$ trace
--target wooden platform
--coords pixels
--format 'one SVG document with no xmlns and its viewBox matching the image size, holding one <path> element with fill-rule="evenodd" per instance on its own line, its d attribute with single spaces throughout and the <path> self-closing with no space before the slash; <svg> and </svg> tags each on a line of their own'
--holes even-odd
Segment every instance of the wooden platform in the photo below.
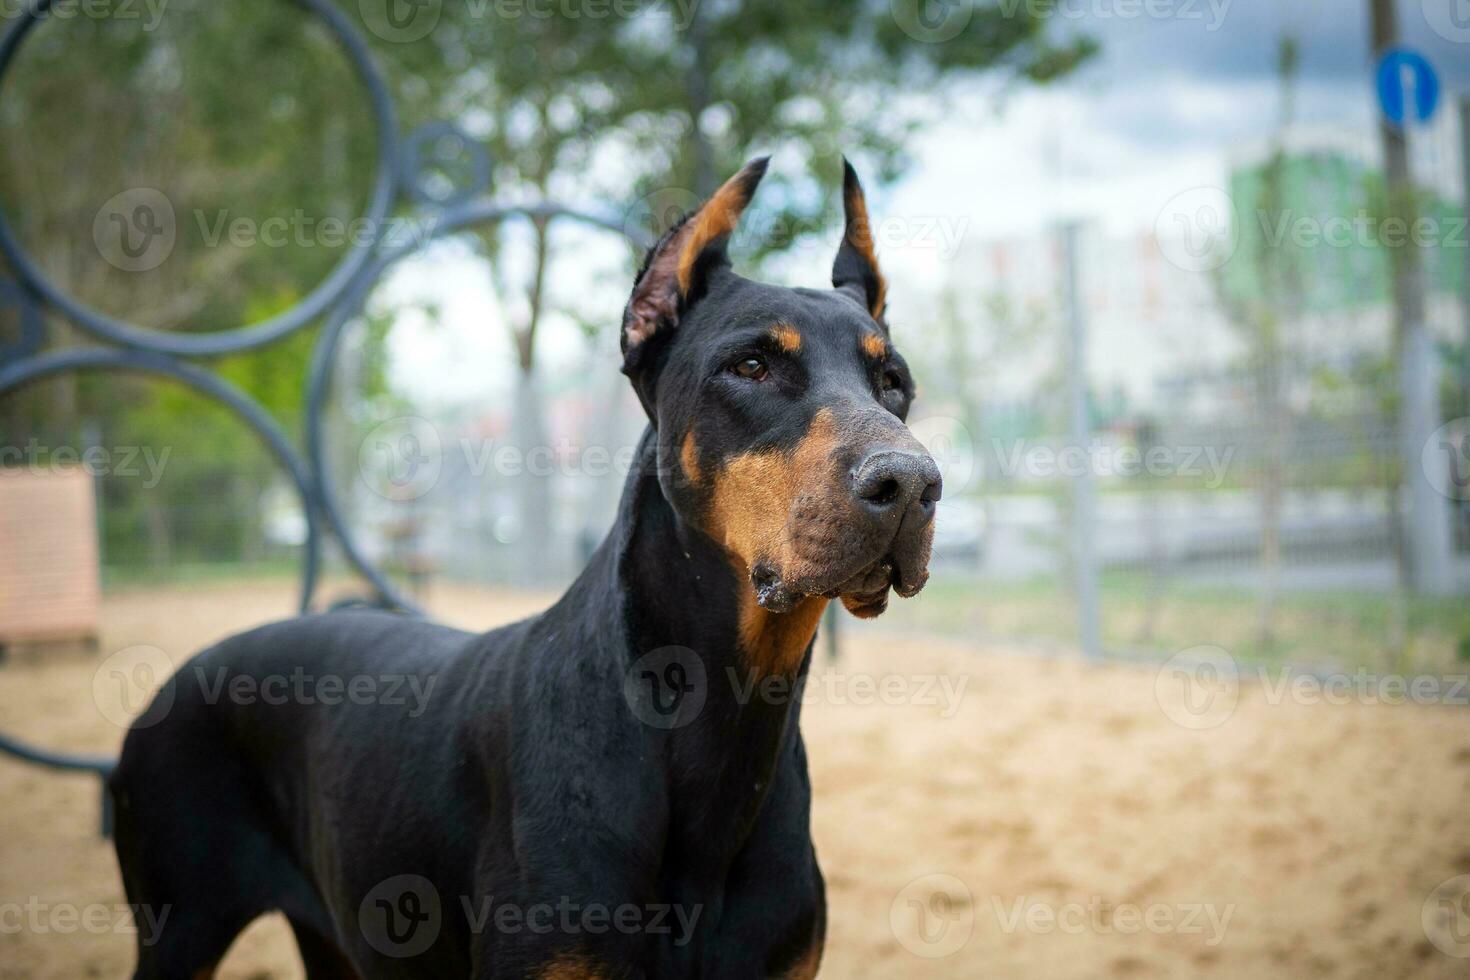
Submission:
<svg viewBox="0 0 1470 980">
<path fill-rule="evenodd" d="M 100 593 L 95 491 L 93 478 L 84 468 L 37 469 L 0 467 L 0 644 L 32 644 L 54 642 L 95 642 L 98 633 Z"/>
</svg>

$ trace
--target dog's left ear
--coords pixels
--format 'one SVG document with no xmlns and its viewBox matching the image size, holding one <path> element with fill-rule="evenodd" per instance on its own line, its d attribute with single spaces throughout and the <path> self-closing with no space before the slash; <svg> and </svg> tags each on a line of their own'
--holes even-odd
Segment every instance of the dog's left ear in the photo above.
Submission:
<svg viewBox="0 0 1470 980">
<path fill-rule="evenodd" d="M 698 209 L 669 231 L 649 251 L 624 312 L 621 341 L 626 373 L 637 366 L 653 336 L 673 331 L 689 307 L 703 294 L 710 273 L 715 267 L 729 264 L 727 249 L 729 238 L 767 169 L 769 157 L 756 158 L 723 185 Z"/>
<path fill-rule="evenodd" d="M 863 190 L 853 165 L 844 157 L 843 197 L 845 221 L 844 236 L 833 267 L 832 281 L 835 288 L 849 292 L 862 302 L 872 317 L 882 325 L 886 302 L 886 283 L 877 264 L 873 235 Z"/>
</svg>

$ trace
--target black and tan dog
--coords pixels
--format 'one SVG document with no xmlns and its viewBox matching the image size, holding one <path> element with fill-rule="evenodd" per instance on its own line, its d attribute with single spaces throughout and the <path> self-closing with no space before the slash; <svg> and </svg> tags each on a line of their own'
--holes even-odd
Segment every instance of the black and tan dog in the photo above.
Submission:
<svg viewBox="0 0 1470 980">
<path fill-rule="evenodd" d="M 882 613 L 890 589 L 909 596 L 924 586 L 940 473 L 904 424 L 914 387 L 884 323 L 885 283 L 877 267 L 862 189 L 849 165 L 843 187 L 847 223 L 830 290 L 782 289 L 736 276 L 725 253 L 729 238 L 766 168 L 754 161 L 650 251 L 623 316 L 624 366 L 650 418 L 611 533 L 565 596 L 541 616 L 478 636 L 387 613 L 338 611 L 262 627 L 198 654 L 161 691 L 159 707 L 129 733 L 114 781 L 117 848 L 128 896 L 163 924 L 140 933 L 138 978 L 207 978 L 240 929 L 264 911 L 282 910 L 293 926 L 310 978 L 808 978 L 817 972 L 825 928 L 824 888 L 810 837 L 808 765 L 797 724 L 799 696 L 820 614 L 834 597 L 860 617 Z M 382 678 L 406 679 L 428 702 L 345 697 L 364 678 L 373 692 Z M 283 685 L 268 699 L 271 678 L 336 678 L 335 699 Z"/>
</svg>

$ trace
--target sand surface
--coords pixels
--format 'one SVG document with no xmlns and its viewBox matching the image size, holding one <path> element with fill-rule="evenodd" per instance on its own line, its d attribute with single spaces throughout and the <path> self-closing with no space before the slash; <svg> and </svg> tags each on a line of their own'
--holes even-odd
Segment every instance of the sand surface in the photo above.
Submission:
<svg viewBox="0 0 1470 980">
<path fill-rule="evenodd" d="M 1307 703 L 1246 683 L 1223 716 L 1184 710 L 1183 690 L 1147 667 L 1096 666 L 883 631 L 880 624 L 847 629 L 843 662 L 816 673 L 803 715 L 815 789 L 814 836 L 828 882 L 830 923 L 824 978 L 1470 977 L 1470 951 L 1470 903 L 1453 879 L 1470 871 L 1470 710 L 1462 707 Z M 98 788 L 90 777 L 56 774 L 0 757 L 0 978 L 129 977 L 133 936 L 115 911 L 124 900 L 110 846 L 96 835 Z M 107 597 L 101 654 L 18 658 L 0 668 L 0 729 L 50 747 L 113 753 L 121 739 L 125 691 L 97 669 L 102 657 L 143 643 L 177 661 L 226 632 L 282 616 L 292 604 L 289 584 L 121 592 Z M 220 970 L 222 979 L 300 977 L 302 972 L 283 921 L 267 917 L 242 934 Z M 440 587 L 430 599 L 438 616 L 479 628 L 535 610 L 543 598 Z"/>
</svg>

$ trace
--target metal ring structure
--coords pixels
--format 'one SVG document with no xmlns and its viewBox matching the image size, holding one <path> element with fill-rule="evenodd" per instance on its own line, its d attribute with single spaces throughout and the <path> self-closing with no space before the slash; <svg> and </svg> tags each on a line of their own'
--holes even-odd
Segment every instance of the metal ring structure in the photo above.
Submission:
<svg viewBox="0 0 1470 980">
<path fill-rule="evenodd" d="M 640 231 L 631 232 L 624 225 L 607 218 L 555 204 L 521 205 L 500 205 L 490 201 L 477 201 L 447 209 L 439 218 L 427 240 L 382 249 L 328 317 L 314 347 L 309 372 L 306 411 L 307 459 L 317 479 L 318 500 L 325 520 L 349 560 L 364 574 L 388 603 L 415 612 L 419 607 L 400 592 L 364 554 L 337 504 L 336 489 L 326 462 L 322 420 L 330 392 L 331 374 L 344 327 L 361 313 L 371 290 L 391 266 L 436 240 L 472 227 L 496 223 L 508 218 L 549 219 L 560 217 L 624 235 L 639 248 L 650 246 L 653 240 Z"/>
<path fill-rule="evenodd" d="M 305 612 L 315 587 L 318 566 L 319 534 L 312 501 L 314 493 L 311 476 L 279 428 L 257 403 L 217 376 L 198 367 L 150 352 L 96 348 L 74 348 L 51 352 L 0 367 L 0 395 L 18 387 L 64 373 L 91 370 L 122 370 L 155 375 L 176 380 L 232 409 L 264 441 L 295 482 L 307 521 L 307 540 L 304 546 L 303 573 L 299 608 Z M 60 770 L 94 772 L 105 782 L 116 762 L 113 758 L 57 752 L 36 747 L 0 733 L 0 750 L 24 761 Z M 104 786 L 102 794 L 101 834 L 108 836 L 111 830 L 111 801 Z"/>
<path fill-rule="evenodd" d="M 307 610 L 316 584 L 319 549 L 319 533 L 313 505 L 314 485 L 310 473 L 278 426 L 259 404 L 218 376 L 197 366 L 150 352 L 87 347 L 51 351 L 33 358 L 0 367 L 0 396 L 14 388 L 62 373 L 91 370 L 121 370 L 167 377 L 181 382 L 231 409 L 265 443 L 296 485 L 307 521 L 307 528 L 299 606 L 303 612 Z"/>
<path fill-rule="evenodd" d="M 19 284 L 6 280 L 0 280 L 0 309 L 13 308 L 17 310 L 19 336 L 13 343 L 0 345 L 0 365 L 32 355 L 40 348 L 44 332 L 40 308 L 27 291 Z"/>
<path fill-rule="evenodd" d="M 378 167 L 366 215 L 372 238 L 352 246 L 336 267 L 299 304 L 278 315 L 253 324 L 209 332 L 189 333 L 162 331 L 131 324 L 102 313 L 73 298 L 53 285 L 28 255 L 0 211 L 0 248 L 18 276 L 49 304 L 62 312 L 74 323 L 98 337 L 123 346 L 186 356 L 217 356 L 262 346 L 300 329 L 326 312 L 368 261 L 384 231 L 386 220 L 396 195 L 397 139 L 393 101 L 366 45 L 342 13 L 330 0 L 291 0 L 315 16 L 329 29 L 368 91 L 377 132 Z M 34 0 L 0 40 L 0 98 L 6 74 L 25 38 L 53 6 L 54 0 Z"/>
<path fill-rule="evenodd" d="M 448 209 L 477 198 L 491 189 L 491 164 L 488 152 L 461 127 L 452 121 L 442 120 L 425 124 L 414 131 L 404 140 L 401 152 L 401 167 L 400 184 L 416 203 L 429 207 Z M 459 142 L 467 159 L 471 177 L 470 183 L 453 187 L 447 194 L 435 196 L 426 185 L 422 176 L 427 164 L 445 162 L 435 151 L 435 147 L 446 138 Z"/>
<path fill-rule="evenodd" d="M 0 282 L 0 305 L 19 308 L 21 331 L 17 342 L 0 346 L 0 397 L 21 386 L 60 374 L 82 371 L 127 371 L 176 380 L 232 410 L 264 442 L 295 484 L 307 522 L 298 607 L 306 612 L 314 598 L 321 558 L 322 522 L 340 544 L 345 557 L 378 593 L 378 603 L 413 613 L 420 611 L 365 554 L 343 516 L 325 463 L 322 415 L 330 394 L 331 372 L 345 325 L 360 313 L 371 291 L 387 269 L 428 242 L 396 244 L 384 237 L 387 216 L 401 196 L 423 207 L 435 223 L 429 241 L 468 228 L 515 218 L 542 220 L 565 218 L 621 235 L 642 249 L 653 243 L 642 228 L 552 203 L 504 206 L 482 196 L 489 191 L 490 159 L 456 125 L 431 123 L 408 136 L 406 153 L 400 155 L 394 102 L 364 40 L 332 0 L 290 0 L 321 20 L 342 48 L 368 92 L 377 131 L 377 171 L 365 218 L 372 223 L 372 239 L 355 245 L 301 303 L 266 321 L 204 333 L 178 333 L 145 328 L 97 312 L 52 285 L 27 255 L 0 211 L 0 248 L 20 282 Z M 213 373 L 180 357 L 204 358 L 259 348 L 320 320 L 323 326 L 313 349 L 306 400 L 304 460 L 263 406 Z M 421 174 L 406 171 L 436 161 L 424 148 L 448 133 L 467 141 L 473 183 L 436 200 L 425 189 Z M 58 770 L 95 772 L 105 780 L 114 765 L 113 759 L 43 750 L 0 733 L 0 752 Z M 0 39 L 0 101 L 5 77 L 24 39 L 52 6 L 54 0 L 34 0 Z M 45 313 L 49 308 L 110 345 L 43 351 Z M 102 833 L 110 832 L 111 809 L 103 790 Z"/>
</svg>

